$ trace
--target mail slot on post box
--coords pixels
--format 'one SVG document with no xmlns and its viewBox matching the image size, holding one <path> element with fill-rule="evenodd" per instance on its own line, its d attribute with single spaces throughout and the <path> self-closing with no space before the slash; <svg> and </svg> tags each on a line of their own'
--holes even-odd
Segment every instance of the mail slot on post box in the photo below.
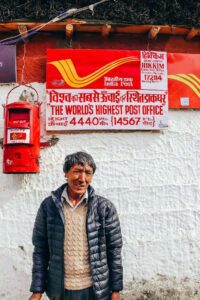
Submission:
<svg viewBox="0 0 200 300">
<path fill-rule="evenodd" d="M 10 104 L 5 105 L 4 110 L 5 121 L 4 130 L 3 157 L 3 173 L 39 173 L 40 142 L 40 121 L 39 117 L 40 109 L 40 104 L 37 104 L 29 102 L 20 102 L 14 102 Z"/>
</svg>

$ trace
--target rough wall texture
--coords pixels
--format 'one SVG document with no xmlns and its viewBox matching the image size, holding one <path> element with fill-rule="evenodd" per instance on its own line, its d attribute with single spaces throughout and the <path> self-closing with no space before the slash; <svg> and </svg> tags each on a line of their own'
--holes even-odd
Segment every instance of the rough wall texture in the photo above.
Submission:
<svg viewBox="0 0 200 300">
<path fill-rule="evenodd" d="M 125 277 L 125 281 L 127 289 L 123 299 L 130 300 L 155 299 L 177 300 L 200 299 L 198 282 L 200 265 L 200 237 L 199 233 L 200 223 L 200 133 L 199 111 L 190 111 L 170 111 L 169 116 L 170 124 L 168 130 L 161 132 L 112 132 L 59 135 L 60 140 L 56 146 L 41 150 L 41 173 L 36 175 L 8 175 L 0 173 L 0 286 L 0 299 L 7 300 L 18 300 L 27 299 L 30 281 L 32 248 L 31 237 L 33 224 L 37 209 L 41 201 L 52 190 L 63 183 L 62 164 L 66 154 L 79 150 L 87 151 L 94 156 L 98 167 L 93 184 L 97 192 L 109 198 L 115 203 L 120 215 L 124 241 L 123 257 Z M 39 92 L 41 101 L 45 100 L 45 88 L 43 84 L 34 84 Z M 3 102 L 11 86 L 1 86 L 1 105 Z M 0 137 L 3 137 L 3 112 L 1 106 L 0 115 Z M 44 107 L 41 118 L 42 129 L 44 127 Z M 19 95 L 13 94 L 10 101 L 17 100 Z M 2 168 L 2 150 L 0 150 L 0 164 Z"/>
</svg>

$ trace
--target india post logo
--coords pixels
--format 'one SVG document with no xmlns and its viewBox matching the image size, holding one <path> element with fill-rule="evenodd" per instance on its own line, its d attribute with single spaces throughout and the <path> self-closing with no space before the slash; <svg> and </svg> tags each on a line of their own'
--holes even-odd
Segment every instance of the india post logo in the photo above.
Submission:
<svg viewBox="0 0 200 300">
<path fill-rule="evenodd" d="M 136 57 L 132 56 L 128 57 L 125 57 L 111 62 L 100 68 L 88 75 L 83 77 L 81 77 L 78 75 L 72 60 L 70 59 L 66 59 L 50 62 L 48 63 L 55 67 L 61 75 L 64 80 L 70 87 L 75 88 L 82 88 L 89 85 L 97 80 L 102 77 L 110 71 L 122 65 L 127 63 L 139 61 L 140 60 Z"/>
<path fill-rule="evenodd" d="M 175 75 L 168 75 L 168 78 L 171 79 L 178 81 L 186 85 L 191 89 L 192 89 L 195 94 L 199 97 L 200 97 L 200 77 L 194 74 L 177 74 Z"/>
</svg>

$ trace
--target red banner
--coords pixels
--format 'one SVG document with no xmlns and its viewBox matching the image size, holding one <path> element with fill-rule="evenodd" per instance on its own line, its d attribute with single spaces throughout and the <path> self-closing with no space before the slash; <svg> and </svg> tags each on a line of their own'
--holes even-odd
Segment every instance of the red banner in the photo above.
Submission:
<svg viewBox="0 0 200 300">
<path fill-rule="evenodd" d="M 165 52 L 147 51 L 96 50 L 65 50 L 58 49 L 54 50 L 48 50 L 47 57 L 47 130 L 80 130 L 99 129 L 103 130 L 110 129 L 134 130 L 139 129 L 145 129 L 143 130 L 166 128 L 168 124 L 167 114 L 168 110 L 167 79 L 167 57 Z"/>
</svg>

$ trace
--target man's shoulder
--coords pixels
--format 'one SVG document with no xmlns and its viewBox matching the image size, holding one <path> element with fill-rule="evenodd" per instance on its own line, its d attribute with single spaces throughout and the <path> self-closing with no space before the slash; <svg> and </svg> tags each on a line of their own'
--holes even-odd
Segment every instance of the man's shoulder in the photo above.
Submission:
<svg viewBox="0 0 200 300">
<path fill-rule="evenodd" d="M 52 200 L 52 195 L 50 195 L 48 196 L 42 200 L 41 205 L 43 205 L 43 206 L 47 205 L 51 203 L 53 199 Z"/>
<path fill-rule="evenodd" d="M 40 205 L 40 209 L 44 210 L 44 211 L 50 208 L 53 204 L 53 200 L 51 195 L 48 196 L 42 201 Z"/>
<path fill-rule="evenodd" d="M 102 207 L 109 208 L 115 207 L 112 201 L 107 198 L 106 197 L 95 194 L 95 202 L 96 202 L 98 206 Z"/>
<path fill-rule="evenodd" d="M 50 195 L 49 195 L 41 202 L 41 206 L 44 207 L 51 205 L 53 205 L 55 201 L 60 201 L 61 196 L 63 191 L 66 186 L 66 184 L 64 184 L 62 185 L 55 190 L 50 193 Z"/>
<path fill-rule="evenodd" d="M 93 202 L 93 206 L 94 210 L 95 218 L 99 219 L 107 219 L 111 218 L 114 220 L 119 217 L 115 206 L 112 201 L 102 196 L 96 195 L 95 196 L 95 201 Z"/>
</svg>

